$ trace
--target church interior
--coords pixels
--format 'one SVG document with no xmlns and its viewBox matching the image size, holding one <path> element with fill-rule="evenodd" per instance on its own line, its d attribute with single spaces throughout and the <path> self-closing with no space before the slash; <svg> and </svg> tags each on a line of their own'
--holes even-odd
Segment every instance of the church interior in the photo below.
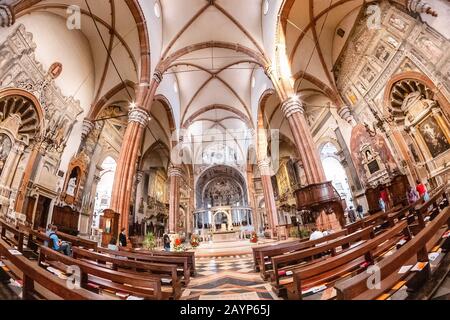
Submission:
<svg viewBox="0 0 450 320">
<path fill-rule="evenodd" d="M 450 207 L 450 0 L 0 0 L 0 300 L 450 300 Z"/>
</svg>

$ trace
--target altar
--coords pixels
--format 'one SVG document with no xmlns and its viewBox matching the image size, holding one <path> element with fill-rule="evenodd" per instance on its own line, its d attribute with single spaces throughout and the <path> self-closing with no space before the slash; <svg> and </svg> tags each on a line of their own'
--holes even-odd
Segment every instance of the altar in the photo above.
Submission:
<svg viewBox="0 0 450 320">
<path fill-rule="evenodd" d="M 233 231 L 217 231 L 212 233 L 212 241 L 216 243 L 218 242 L 222 242 L 233 241 L 239 240 L 239 232 Z"/>
</svg>

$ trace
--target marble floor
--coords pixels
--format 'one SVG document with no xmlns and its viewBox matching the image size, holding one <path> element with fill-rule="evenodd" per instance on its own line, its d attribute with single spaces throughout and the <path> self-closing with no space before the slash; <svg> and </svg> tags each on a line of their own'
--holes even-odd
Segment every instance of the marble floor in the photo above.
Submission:
<svg viewBox="0 0 450 320">
<path fill-rule="evenodd" d="M 185 289 L 182 295 L 182 300 L 278 300 L 279 298 L 272 292 L 270 284 L 262 280 L 259 274 L 253 271 L 253 259 L 250 253 L 245 255 L 238 255 L 211 257 L 201 257 L 196 259 L 197 276 L 191 279 L 189 286 Z"/>
<path fill-rule="evenodd" d="M 439 288 L 434 294 L 431 300 L 450 300 L 450 274 L 448 274 L 446 278 L 440 286 Z"/>
</svg>

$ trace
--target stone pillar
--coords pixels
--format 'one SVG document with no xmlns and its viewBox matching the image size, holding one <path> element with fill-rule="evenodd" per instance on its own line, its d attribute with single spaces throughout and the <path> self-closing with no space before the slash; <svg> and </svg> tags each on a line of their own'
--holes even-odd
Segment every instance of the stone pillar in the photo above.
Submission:
<svg viewBox="0 0 450 320">
<path fill-rule="evenodd" d="M 138 156 L 147 123 L 149 119 L 149 115 L 147 111 L 138 107 L 137 107 L 129 111 L 128 125 L 124 137 L 115 175 L 111 201 L 110 208 L 116 212 L 120 213 L 120 228 L 126 228 L 127 235 L 129 222 L 128 221 L 133 181 L 135 174 L 135 170 Z"/>
<path fill-rule="evenodd" d="M 189 188 L 189 194 L 188 209 L 186 214 L 187 222 L 187 232 L 188 234 L 192 234 L 196 227 L 196 223 L 194 220 L 194 201 L 195 197 L 194 188 L 192 188 L 193 184 L 193 179 L 189 178 L 191 182 Z"/>
<path fill-rule="evenodd" d="M 143 197 L 144 177 L 144 173 L 141 171 L 137 171 L 136 176 L 136 190 L 135 209 L 135 214 L 133 223 L 135 223 L 139 214 L 144 214 L 144 212 L 139 212 L 140 208 L 141 200 Z"/>
<path fill-rule="evenodd" d="M 393 130 L 392 132 L 393 140 L 395 143 L 402 157 L 406 164 L 406 166 L 409 172 L 412 179 L 411 184 L 414 185 L 416 180 L 418 180 L 418 174 L 415 167 L 413 160 L 409 153 L 409 149 L 402 134 L 397 130 Z"/>
<path fill-rule="evenodd" d="M 258 162 L 258 166 L 260 171 L 263 190 L 265 202 L 265 206 L 266 214 L 268 218 L 269 227 L 273 233 L 276 233 L 276 228 L 278 225 L 278 218 L 277 211 L 272 184 L 270 170 L 270 163 L 268 159 L 262 160 Z"/>
<path fill-rule="evenodd" d="M 132 188 L 137 164 L 137 160 L 144 136 L 145 129 L 149 120 L 149 112 L 157 89 L 162 80 L 162 73 L 155 71 L 152 82 L 149 87 L 146 83 L 140 84 L 137 91 L 136 104 L 137 107 L 129 111 L 128 125 L 124 136 L 115 174 L 110 208 L 114 211 L 119 213 L 121 217 L 121 221 L 120 226 L 125 228 L 128 235 L 128 220 L 131 197 Z"/>
<path fill-rule="evenodd" d="M 325 176 L 321 161 L 320 160 L 317 149 L 314 143 L 313 138 L 304 115 L 304 109 L 298 99 L 290 98 L 282 104 L 282 110 L 288 120 L 293 136 L 297 148 L 301 157 L 308 185 L 309 184 L 319 183 L 325 181 Z"/>
<path fill-rule="evenodd" d="M 171 166 L 168 173 L 170 181 L 169 194 L 169 233 L 176 233 L 176 224 L 179 210 L 180 196 L 180 181 L 182 178 L 182 169 L 179 167 Z"/>
<path fill-rule="evenodd" d="M 10 6 L 5 4 L 0 4 L 0 27 L 9 27 L 13 25 L 15 21 L 15 16 Z"/>
<path fill-rule="evenodd" d="M 434 118 L 438 124 L 441 128 L 447 140 L 450 142 L 450 130 L 446 120 L 445 121 L 444 117 L 442 113 L 442 109 L 440 107 L 436 106 L 437 107 L 432 108 L 432 114 Z"/>
<path fill-rule="evenodd" d="M 89 119 L 85 119 L 83 120 L 81 136 L 82 141 L 86 139 L 90 133 L 91 133 L 95 126 L 95 123 Z"/>
<path fill-rule="evenodd" d="M 93 225 L 94 213 L 95 201 L 97 188 L 99 181 L 100 183 L 101 177 L 96 173 L 93 180 L 92 185 L 91 193 L 89 197 L 89 205 L 91 202 L 91 200 L 93 200 L 92 202 L 94 205 L 94 207 L 88 207 L 90 212 L 89 231 L 88 231 L 91 235 Z"/>
<path fill-rule="evenodd" d="M 257 213 L 256 211 L 255 196 L 255 192 L 253 176 L 253 167 L 252 165 L 248 165 L 247 170 L 247 178 L 249 202 L 248 205 L 251 207 L 252 211 L 252 220 L 255 230 L 259 230 L 259 226 L 256 217 Z"/>
<path fill-rule="evenodd" d="M 0 180 L 0 185 L 5 187 L 10 188 L 17 168 L 25 146 L 20 142 L 16 142 L 16 144 L 12 147 L 10 152 L 5 163 Z"/>
</svg>

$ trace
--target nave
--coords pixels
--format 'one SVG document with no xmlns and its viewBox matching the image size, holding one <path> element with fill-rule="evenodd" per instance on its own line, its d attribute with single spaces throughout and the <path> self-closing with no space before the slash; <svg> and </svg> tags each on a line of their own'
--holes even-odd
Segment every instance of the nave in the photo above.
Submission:
<svg viewBox="0 0 450 320">
<path fill-rule="evenodd" d="M 448 185 L 433 191 L 428 201 L 419 200 L 405 208 L 398 207 L 386 212 L 379 212 L 350 224 L 340 231 L 315 240 L 288 240 L 280 242 L 271 241 L 244 247 L 252 253 L 236 255 L 233 249 L 245 243 L 230 243 L 217 249 L 200 247 L 183 252 L 169 252 L 157 250 L 125 249 L 116 251 L 100 247 L 93 241 L 58 233 L 60 237 L 73 243 L 73 258 L 57 252 L 43 245 L 43 241 L 53 241 L 44 233 L 21 226 L 15 227 L 1 220 L 0 252 L 2 256 L 1 269 L 2 282 L 1 291 L 5 298 L 48 299 L 55 294 L 64 299 L 128 299 L 235 300 L 310 299 L 319 300 L 342 299 L 386 300 L 423 299 L 446 299 L 448 295 L 448 252 L 450 245 L 450 210 L 448 198 Z M 373 273 L 369 268 L 379 268 L 379 286 L 370 287 L 368 280 Z M 75 270 L 74 266 L 78 267 L 79 274 L 73 281 L 80 288 L 74 290 L 67 283 Z"/>
<path fill-rule="evenodd" d="M 449 193 L 450 179 L 450 0 L 0 0 L 0 298 L 7 300 L 167 300 L 184 302 L 194 300 L 431 300 L 448 299 Z"/>
</svg>

